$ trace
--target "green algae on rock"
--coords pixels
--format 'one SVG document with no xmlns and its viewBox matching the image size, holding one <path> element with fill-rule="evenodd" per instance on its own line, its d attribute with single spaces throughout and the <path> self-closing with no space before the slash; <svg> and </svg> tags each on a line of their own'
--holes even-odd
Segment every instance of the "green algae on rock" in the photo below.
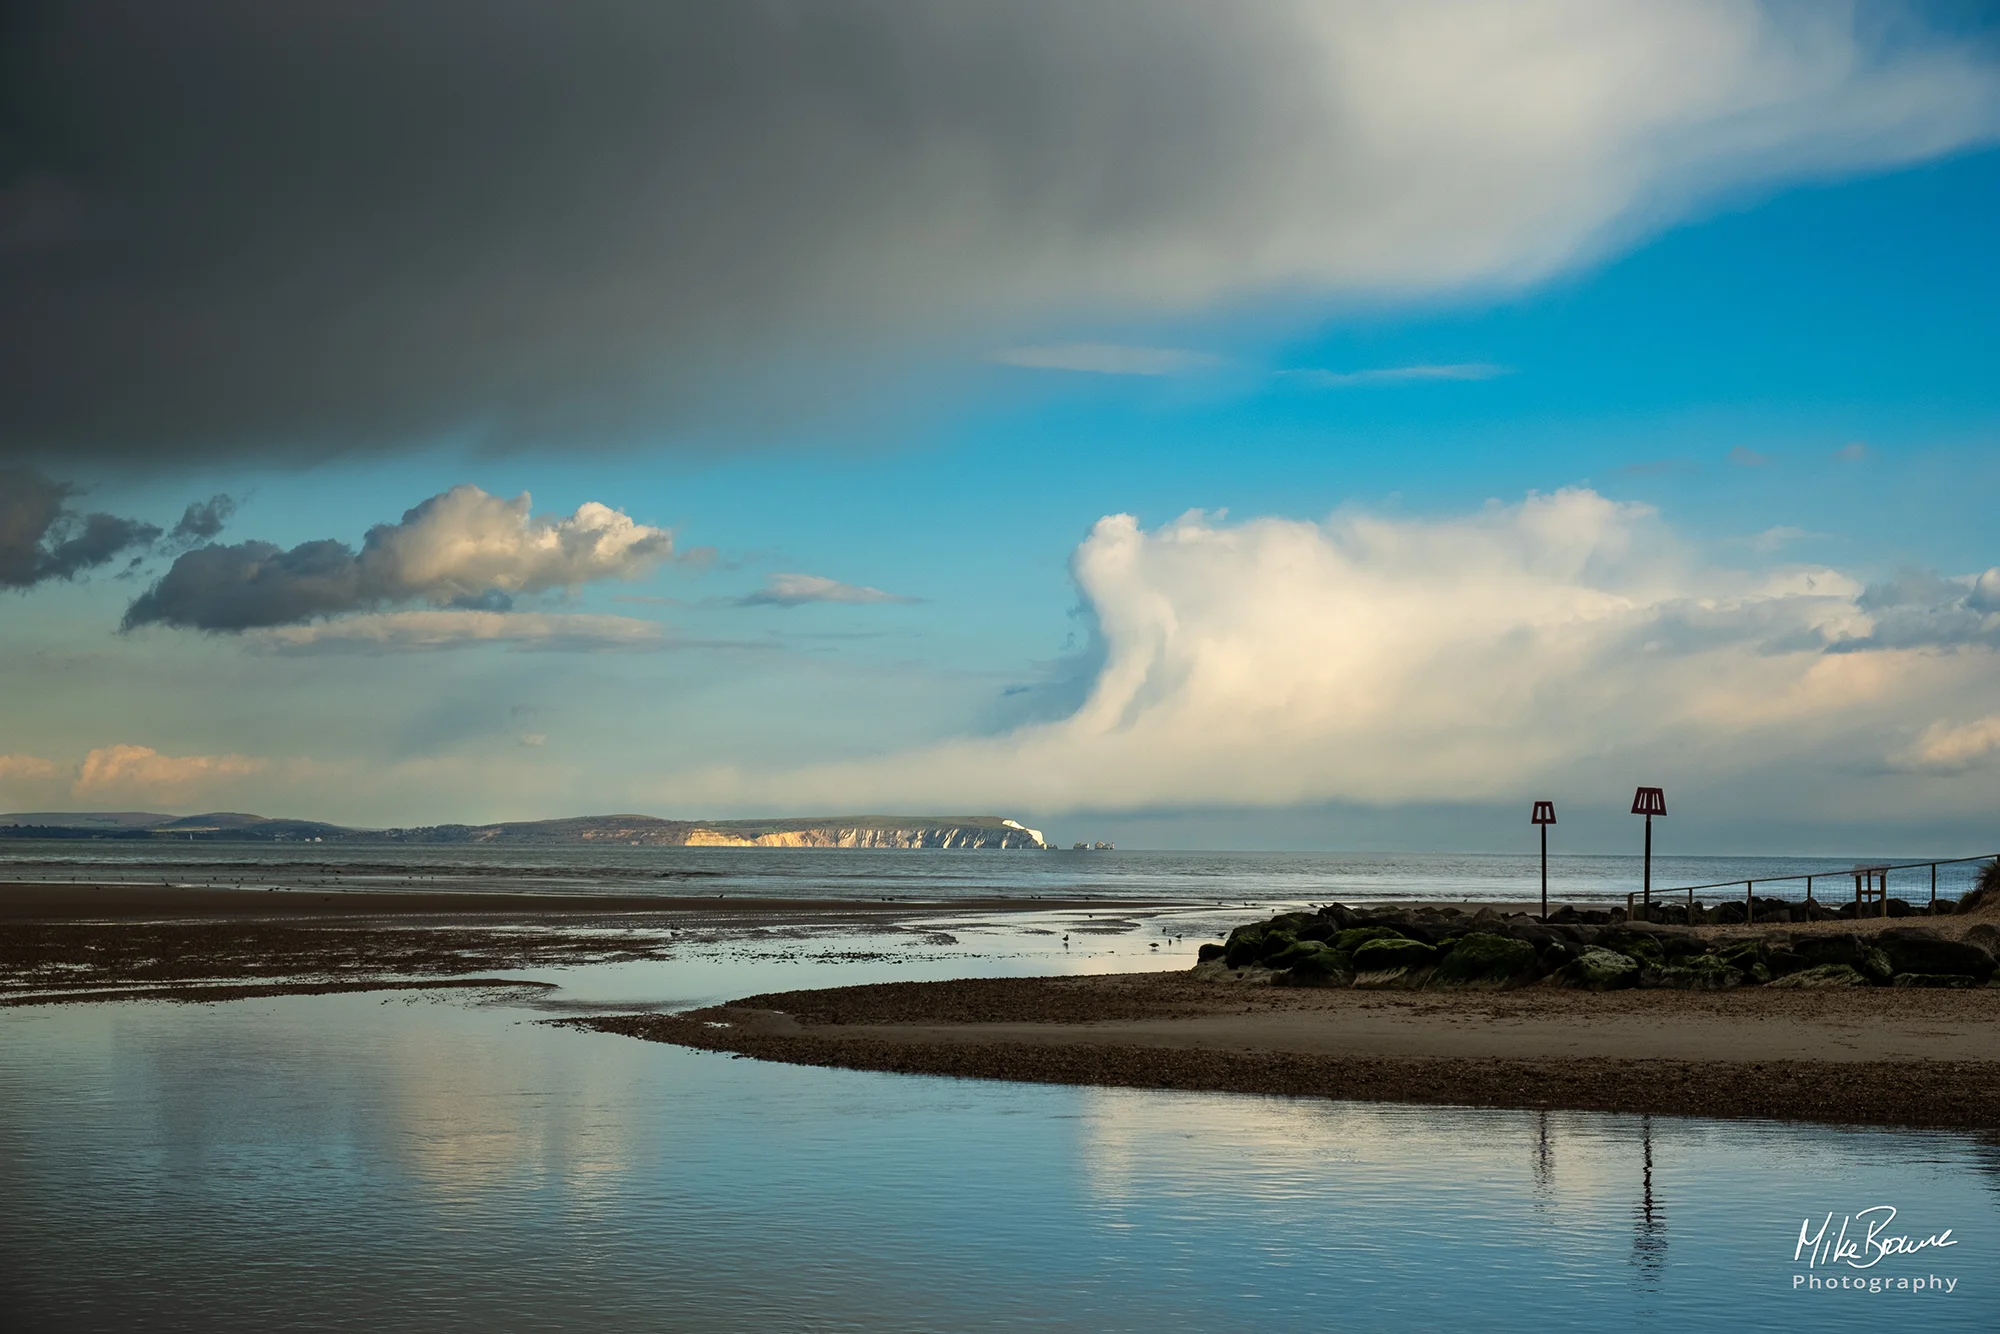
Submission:
<svg viewBox="0 0 2000 1334">
<path fill-rule="evenodd" d="M 1527 942 L 1482 931 L 1476 931 L 1450 941 L 1451 947 L 1438 964 L 1434 977 L 1435 984 L 1459 986 L 1503 985 L 1530 973 L 1538 960 L 1535 948 Z"/>
</svg>

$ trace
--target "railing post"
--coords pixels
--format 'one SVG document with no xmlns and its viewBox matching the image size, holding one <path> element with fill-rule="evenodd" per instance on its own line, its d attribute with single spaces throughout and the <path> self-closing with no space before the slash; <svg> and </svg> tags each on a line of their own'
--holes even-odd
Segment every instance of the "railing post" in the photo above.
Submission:
<svg viewBox="0 0 2000 1334">
<path fill-rule="evenodd" d="M 1746 925 L 1754 923 L 1754 904 L 1753 895 L 1754 881 L 1746 881 Z"/>
<path fill-rule="evenodd" d="M 1881 873 L 1880 883 L 1881 897 L 1881 907 L 1880 916 L 1886 919 L 1889 915 L 1888 902 L 1889 898 L 1888 883 L 1888 868 L 1884 867 Z"/>
<path fill-rule="evenodd" d="M 1812 920 L 1813 894 L 1813 875 L 1806 875 L 1806 919 L 1809 924 Z"/>
<path fill-rule="evenodd" d="M 1937 863 L 1933 862 L 1930 866 L 1930 901 L 1929 910 L 1931 915 L 1936 915 L 1937 891 Z"/>
</svg>

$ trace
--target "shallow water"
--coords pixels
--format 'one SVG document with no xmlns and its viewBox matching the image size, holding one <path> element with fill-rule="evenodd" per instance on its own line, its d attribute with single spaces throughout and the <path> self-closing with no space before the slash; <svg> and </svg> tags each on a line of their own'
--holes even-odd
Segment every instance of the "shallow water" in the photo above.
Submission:
<svg viewBox="0 0 2000 1334">
<path fill-rule="evenodd" d="M 1866 1328 L 1987 1329 L 1999 1323 L 2000 1149 L 1981 1137 L 1000 1084 L 770 1065 L 538 1023 L 573 999 L 680 1000 L 878 978 L 1164 966 L 1150 927 L 1073 942 L 961 925 L 952 942 L 885 952 L 876 937 L 712 941 L 673 961 L 564 970 L 554 999 L 404 993 L 285 998 L 214 1005 L 113 1004 L 0 1011 L 0 1309 L 23 1330 L 1234 1329 Z M 1954 1277 L 1953 1293 L 1793 1289 L 1800 1222 L 1887 1203 L 1902 1211 L 1895 1232 L 1953 1230 L 1954 1247 L 1881 1262 L 1865 1275 Z"/>
<path fill-rule="evenodd" d="M 488 890 L 850 899 L 1113 897 L 1238 904 L 1296 900 L 1357 902 L 1420 899 L 1528 901 L 1539 895 L 1540 860 L 1524 854 L 1388 854 L 1137 851 L 925 850 L 917 851 L 349 844 L 320 845 L 0 840 L 0 879 L 125 880 L 359 889 Z M 1739 881 L 1808 873 L 1826 876 L 1816 891 L 1833 902 L 1852 889 L 1842 877 L 1855 858 L 1657 857 L 1653 861 L 1653 885 L 1662 895 L 1677 886 L 1730 882 L 1730 887 L 1703 893 L 1704 902 L 1740 896 Z M 1551 902 L 1618 902 L 1642 885 L 1642 859 L 1630 856 L 1551 856 Z M 1956 898 L 1972 886 L 1976 863 L 1940 867 L 1939 893 Z M 1929 895 L 1928 872 L 1910 870 L 1893 878 L 1891 893 L 1915 900 Z M 1760 883 L 1762 896 L 1803 898 L 1803 883 Z M 1912 860 L 1896 856 L 1872 858 L 1876 863 Z"/>
</svg>

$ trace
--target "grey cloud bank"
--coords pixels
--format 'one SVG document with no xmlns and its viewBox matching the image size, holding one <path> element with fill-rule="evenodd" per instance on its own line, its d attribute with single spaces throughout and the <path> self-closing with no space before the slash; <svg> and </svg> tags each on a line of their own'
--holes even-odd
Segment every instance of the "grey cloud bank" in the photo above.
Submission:
<svg viewBox="0 0 2000 1334">
<path fill-rule="evenodd" d="M 207 502 L 190 503 L 170 534 L 173 539 L 191 544 L 209 541 L 218 535 L 235 509 L 235 502 L 227 494 L 214 496 Z"/>
<path fill-rule="evenodd" d="M 0 468 L 0 588 L 25 589 L 49 580 L 68 579 L 106 564 L 121 554 L 148 547 L 162 535 L 157 526 L 100 512 L 80 514 L 67 503 L 78 491 L 72 485 L 54 481 L 32 470 Z"/>
<path fill-rule="evenodd" d="M 1080 320 L 1170 312 L 1273 294 L 1376 295 L 1518 285 L 1575 264 L 1740 185 L 1912 161 L 1992 136 L 1996 78 L 1985 55 L 1894 10 L 1702 0 L 1604 6 L 1592 0 L 1533 0 L 1500 21 L 1474 0 L 1234 6 L 1155 0 L 600 5 L 454 0 L 387 6 L 260 7 L 213 1 L 77 0 L 15 9 L 0 45 L 8 94 L 0 110 L 0 452 L 167 466 L 223 456 L 289 461 L 454 439 L 507 444 L 647 442 L 679 424 L 780 399 L 805 413 L 876 378 L 842 373 L 892 350 L 1061 346 Z M 298 578 L 328 577 L 305 553 Z"/>
<path fill-rule="evenodd" d="M 768 578 L 766 587 L 731 601 L 739 607 L 792 607 L 816 603 L 852 604 L 895 603 L 909 604 L 919 602 L 918 598 L 896 594 L 872 587 L 849 584 L 821 576 L 793 573 L 775 573 Z"/>
<path fill-rule="evenodd" d="M 1950 579 L 1930 571 L 1906 570 L 1890 580 L 1869 586 L 1857 600 L 1857 606 L 1871 617 L 1868 633 L 1836 641 L 1832 651 L 1850 652 L 1874 649 L 1987 647 L 2000 649 L 2000 566 L 1974 577 Z"/>
</svg>

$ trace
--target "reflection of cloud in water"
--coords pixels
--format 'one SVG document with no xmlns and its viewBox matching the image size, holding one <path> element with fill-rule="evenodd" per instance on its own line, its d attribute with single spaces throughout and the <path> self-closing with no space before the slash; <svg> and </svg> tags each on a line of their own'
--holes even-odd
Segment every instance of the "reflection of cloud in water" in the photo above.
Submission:
<svg viewBox="0 0 2000 1334">
<path fill-rule="evenodd" d="M 1422 1187 L 1465 1195 L 1468 1208 L 1479 1209 L 1496 1196 L 1526 1209 L 1532 1200 L 1564 1213 L 1582 1211 L 1608 1221 L 1641 1206 L 1645 1153 L 1639 1119 L 1582 1113 L 1387 1105 L 1240 1095 L 1183 1094 L 1168 1098 L 1112 1088 L 1087 1091 L 1090 1110 L 1079 1145 L 1080 1165 L 1097 1197 L 1108 1204 L 1134 1202 L 1187 1189 L 1204 1180 L 1227 1179 L 1241 1202 L 1277 1213 L 1321 1216 L 1330 1202 Z M 1654 1214 L 1666 1207 L 1655 1185 Z"/>
<path fill-rule="evenodd" d="M 634 1121 L 611 1110 L 631 1103 L 639 1092 L 639 1073 L 628 1063 L 591 1061 L 587 1043 L 573 1053 L 541 1046 L 538 1083 L 564 1092 L 561 1097 L 523 1097 L 518 1057 L 503 1044 L 462 1042 L 451 1032 L 414 1024 L 395 1029 L 382 1072 L 383 1134 L 388 1147 L 401 1158 L 405 1171 L 440 1203 L 472 1203 L 506 1181 L 528 1178 L 560 1191 L 569 1208 L 608 1194 L 635 1162 Z"/>
</svg>

